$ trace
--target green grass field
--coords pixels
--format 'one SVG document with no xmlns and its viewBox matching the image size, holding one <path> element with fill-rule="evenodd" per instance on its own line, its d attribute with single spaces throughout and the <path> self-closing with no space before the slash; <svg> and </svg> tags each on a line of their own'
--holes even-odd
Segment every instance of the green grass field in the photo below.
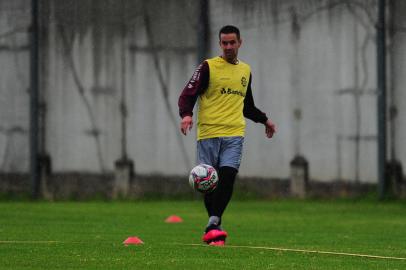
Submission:
<svg viewBox="0 0 406 270">
<path fill-rule="evenodd" d="M 406 204 L 401 202 L 347 201 L 282 201 L 232 201 L 223 219 L 224 229 L 228 231 L 229 236 L 226 247 L 212 247 L 201 245 L 202 232 L 207 220 L 201 201 L 79 202 L 0 202 L 0 269 L 7 269 L 222 269 L 406 269 L 406 255 Z M 145 242 L 143 245 L 125 246 L 121 243 L 129 236 L 137 236 Z M 184 218 L 184 223 L 169 224 L 164 222 L 165 218 L 174 214 Z M 387 257 L 391 258 L 360 257 L 356 254 Z M 315 251 L 330 252 L 326 254 Z M 285 248 L 290 250 L 279 250 Z"/>
</svg>

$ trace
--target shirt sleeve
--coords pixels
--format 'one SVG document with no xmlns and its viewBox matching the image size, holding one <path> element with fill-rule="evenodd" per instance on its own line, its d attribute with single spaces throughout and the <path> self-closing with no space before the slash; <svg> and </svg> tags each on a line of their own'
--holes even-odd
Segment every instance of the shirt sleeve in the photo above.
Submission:
<svg viewBox="0 0 406 270">
<path fill-rule="evenodd" d="M 244 117 L 245 117 L 257 123 L 265 123 L 268 119 L 268 118 L 265 113 L 264 113 L 256 107 L 254 101 L 252 93 L 251 84 L 252 76 L 250 73 L 250 77 L 248 86 L 246 94 L 244 101 L 244 107 L 243 111 Z"/>
<path fill-rule="evenodd" d="M 186 116 L 193 116 L 193 109 L 196 102 L 198 96 L 202 94 L 207 89 L 209 80 L 209 68 L 208 64 L 205 60 L 203 63 L 198 66 L 191 78 L 184 88 L 179 97 L 178 104 L 180 117 L 182 118 Z"/>
</svg>

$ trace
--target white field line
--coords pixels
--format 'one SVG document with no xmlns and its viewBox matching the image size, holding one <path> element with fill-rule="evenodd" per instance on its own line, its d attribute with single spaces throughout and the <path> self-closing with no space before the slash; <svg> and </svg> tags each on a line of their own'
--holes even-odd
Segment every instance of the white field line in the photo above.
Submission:
<svg viewBox="0 0 406 270">
<path fill-rule="evenodd" d="M 221 248 L 239 248 L 254 249 L 258 249 L 278 251 L 292 252 L 309 253 L 322 254 L 335 255 L 346 256 L 359 257 L 379 259 L 403 260 L 406 260 L 406 258 L 400 257 L 383 256 L 364 254 L 351 253 L 339 252 L 326 251 L 312 250 L 297 249 L 287 248 L 272 247 L 250 246 L 226 245 Z M 0 244 L 43 244 L 62 243 L 59 241 L 35 241 L 13 240 L 0 240 Z M 208 245 L 202 244 L 179 244 L 177 245 L 194 246 L 209 247 Z"/>
<path fill-rule="evenodd" d="M 351 253 L 339 252 L 326 251 L 310 250 L 298 249 L 286 248 L 272 247 L 250 246 L 225 245 L 225 246 L 221 248 L 237 248 L 258 249 L 269 250 L 280 251 L 293 252 L 308 253 L 325 254 L 334 255 L 347 256 L 360 257 L 369 258 L 380 259 L 401 260 L 406 260 L 406 258 L 400 257 L 383 256 L 364 254 Z M 198 246 L 203 246 L 208 247 L 208 245 L 202 244 L 181 244 L 179 245 Z"/>
</svg>

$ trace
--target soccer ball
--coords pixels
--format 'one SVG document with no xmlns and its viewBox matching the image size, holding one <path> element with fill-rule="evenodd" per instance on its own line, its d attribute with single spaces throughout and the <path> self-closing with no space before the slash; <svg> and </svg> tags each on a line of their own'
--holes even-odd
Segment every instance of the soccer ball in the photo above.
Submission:
<svg viewBox="0 0 406 270">
<path fill-rule="evenodd" d="M 193 189 L 203 193 L 208 193 L 214 190 L 217 186 L 219 179 L 217 172 L 214 167 L 211 166 L 206 164 L 199 164 L 192 169 L 189 176 L 189 183 Z"/>
</svg>

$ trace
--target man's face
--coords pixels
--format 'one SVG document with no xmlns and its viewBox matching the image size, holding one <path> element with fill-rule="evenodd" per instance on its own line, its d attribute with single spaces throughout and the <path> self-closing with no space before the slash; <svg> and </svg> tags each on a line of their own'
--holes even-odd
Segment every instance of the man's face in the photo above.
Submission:
<svg viewBox="0 0 406 270">
<path fill-rule="evenodd" d="M 221 33 L 220 36 L 220 46 L 223 52 L 223 57 L 226 61 L 230 63 L 234 63 L 237 59 L 238 53 L 238 49 L 240 48 L 242 41 L 238 39 L 236 34 L 235 33 L 225 34 Z"/>
</svg>

